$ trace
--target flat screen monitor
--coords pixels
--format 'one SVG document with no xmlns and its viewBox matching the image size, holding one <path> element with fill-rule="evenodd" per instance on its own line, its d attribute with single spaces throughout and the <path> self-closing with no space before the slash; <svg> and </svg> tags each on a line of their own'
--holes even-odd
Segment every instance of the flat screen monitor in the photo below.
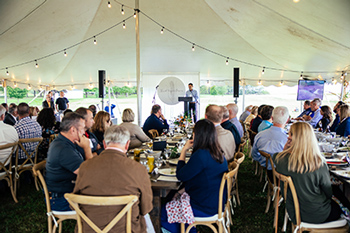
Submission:
<svg viewBox="0 0 350 233">
<path fill-rule="evenodd" d="M 316 98 L 321 98 L 319 99 L 323 100 L 324 88 L 325 81 L 323 80 L 299 80 L 298 85 L 297 101 L 298 100 L 302 101 L 305 100 L 312 100 Z"/>
</svg>

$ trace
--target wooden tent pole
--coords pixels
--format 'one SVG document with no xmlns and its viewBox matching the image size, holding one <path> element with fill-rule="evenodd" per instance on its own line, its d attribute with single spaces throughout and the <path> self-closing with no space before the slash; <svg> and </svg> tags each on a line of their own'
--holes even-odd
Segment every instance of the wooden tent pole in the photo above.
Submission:
<svg viewBox="0 0 350 233">
<path fill-rule="evenodd" d="M 142 114 L 141 92 L 141 88 L 140 71 L 140 45 L 139 26 L 139 0 L 135 0 L 136 18 L 135 26 L 136 40 L 136 70 L 137 90 L 137 107 L 138 121 L 138 125 L 141 126 Z"/>
</svg>

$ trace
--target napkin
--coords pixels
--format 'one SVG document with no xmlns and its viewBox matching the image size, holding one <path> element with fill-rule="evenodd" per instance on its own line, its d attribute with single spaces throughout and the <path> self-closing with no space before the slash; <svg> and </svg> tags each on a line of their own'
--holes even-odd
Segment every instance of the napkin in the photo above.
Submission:
<svg viewBox="0 0 350 233">
<path fill-rule="evenodd" d="M 162 176 L 162 175 L 158 177 L 157 180 L 158 181 L 164 181 L 175 182 L 179 182 L 179 180 L 174 176 Z"/>
</svg>

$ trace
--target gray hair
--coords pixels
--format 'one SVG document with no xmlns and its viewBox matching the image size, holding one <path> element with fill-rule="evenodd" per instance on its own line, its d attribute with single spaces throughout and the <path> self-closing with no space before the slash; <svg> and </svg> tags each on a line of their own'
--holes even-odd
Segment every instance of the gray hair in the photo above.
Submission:
<svg viewBox="0 0 350 233">
<path fill-rule="evenodd" d="M 321 99 L 319 98 L 315 98 L 312 102 L 316 103 L 319 107 L 322 103 Z"/>
<path fill-rule="evenodd" d="M 127 128 L 126 128 L 123 126 L 113 125 L 109 127 L 104 134 L 104 140 L 107 145 L 110 143 L 115 143 L 123 145 L 125 145 L 130 138 L 130 134 Z"/>
<path fill-rule="evenodd" d="M 282 124 L 280 125 L 286 124 L 287 121 L 289 117 L 289 111 L 287 107 L 283 106 L 278 106 L 273 110 L 272 115 L 273 119 L 273 123 Z"/>
<path fill-rule="evenodd" d="M 17 110 L 17 105 L 15 103 L 11 103 L 9 106 L 9 113 L 12 114 Z"/>
<path fill-rule="evenodd" d="M 6 108 L 2 105 L 0 105 L 0 117 L 6 113 Z"/>
<path fill-rule="evenodd" d="M 245 110 L 247 111 L 251 111 L 253 107 L 253 105 L 250 105 L 246 107 Z"/>
<path fill-rule="evenodd" d="M 227 105 L 228 110 L 232 112 L 233 114 L 237 114 L 239 109 L 238 108 L 237 104 L 231 104 L 233 103 Z"/>
<path fill-rule="evenodd" d="M 226 106 L 221 106 L 223 114 L 223 119 L 225 119 L 229 118 L 229 112 Z"/>
</svg>

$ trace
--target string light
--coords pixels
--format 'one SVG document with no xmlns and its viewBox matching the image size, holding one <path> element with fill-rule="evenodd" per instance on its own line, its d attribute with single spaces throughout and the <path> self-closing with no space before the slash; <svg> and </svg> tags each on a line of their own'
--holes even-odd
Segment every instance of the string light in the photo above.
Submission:
<svg viewBox="0 0 350 233">
<path fill-rule="evenodd" d="M 94 42 L 93 42 L 96 46 L 97 42 L 96 37 L 94 35 Z"/>
<path fill-rule="evenodd" d="M 37 69 L 39 66 L 37 62 L 37 60 L 35 60 L 36 63 L 35 66 Z"/>
<path fill-rule="evenodd" d="M 67 57 L 66 48 L 64 51 L 64 56 Z"/>
<path fill-rule="evenodd" d="M 55 89 L 55 85 L 53 85 L 53 89 Z"/>
<path fill-rule="evenodd" d="M 90 90 L 91 89 L 93 88 L 93 84 L 91 82 L 89 85 Z"/>
<path fill-rule="evenodd" d="M 123 29 L 126 29 L 125 19 L 124 21 L 123 19 L 123 27 L 122 25 Z"/>
<path fill-rule="evenodd" d="M 281 79 L 280 85 L 283 86 L 284 85 L 284 81 L 282 80 Z"/>
<path fill-rule="evenodd" d="M 261 85 L 262 83 L 260 79 L 258 82 L 258 85 Z"/>
<path fill-rule="evenodd" d="M 136 10 L 134 10 L 134 14 L 133 17 L 136 18 L 136 17 L 137 13 L 136 15 Z"/>
<path fill-rule="evenodd" d="M 337 81 L 333 76 L 332 78 L 332 82 L 334 85 L 338 82 Z"/>
<path fill-rule="evenodd" d="M 299 79 L 302 80 L 303 78 L 303 72 L 301 72 L 300 77 Z"/>
<path fill-rule="evenodd" d="M 125 14 L 124 9 L 123 10 L 124 5 L 122 5 L 121 8 L 121 14 L 124 15 Z"/>
<path fill-rule="evenodd" d="M 229 57 L 227 57 L 226 61 L 226 65 L 230 64 L 229 63 L 228 59 L 229 61 Z"/>
<path fill-rule="evenodd" d="M 9 76 L 8 66 L 7 68 L 6 66 L 6 75 Z"/>
<path fill-rule="evenodd" d="M 14 81 L 14 87 L 17 87 L 17 83 L 18 82 Z"/>
<path fill-rule="evenodd" d="M 265 70 L 265 66 L 264 68 L 263 66 L 262 75 L 264 75 Z"/>
<path fill-rule="evenodd" d="M 71 85 L 71 89 L 74 89 L 74 85 Z"/>
<path fill-rule="evenodd" d="M 344 77 L 344 71 L 342 71 L 342 74 L 340 78 L 342 80 Z"/>
<path fill-rule="evenodd" d="M 112 7 L 110 1 L 108 1 L 108 8 L 111 8 Z"/>
<path fill-rule="evenodd" d="M 107 86 L 111 85 L 110 84 L 110 80 L 107 81 Z"/>
<path fill-rule="evenodd" d="M 31 85 L 29 83 L 28 85 L 28 89 L 31 89 Z"/>
<path fill-rule="evenodd" d="M 193 44 L 192 47 L 192 51 L 195 51 L 195 44 Z"/>
<path fill-rule="evenodd" d="M 160 32 L 162 35 L 164 32 L 164 28 L 163 26 Z"/>
</svg>

